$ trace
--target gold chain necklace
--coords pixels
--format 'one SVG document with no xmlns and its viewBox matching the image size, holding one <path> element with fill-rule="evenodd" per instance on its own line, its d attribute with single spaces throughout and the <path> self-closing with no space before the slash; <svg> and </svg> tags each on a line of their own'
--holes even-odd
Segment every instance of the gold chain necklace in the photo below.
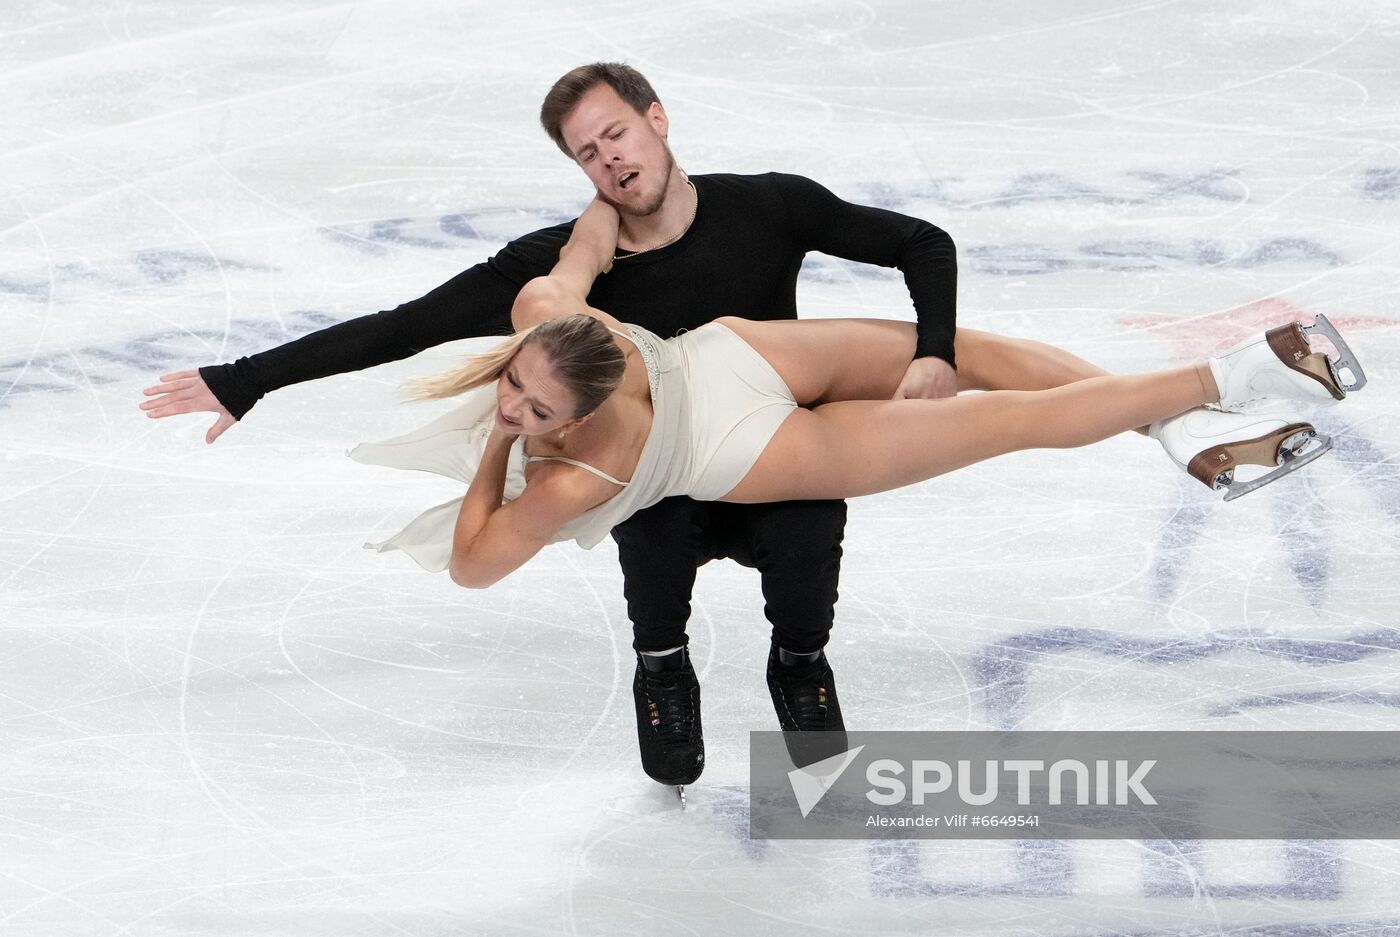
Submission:
<svg viewBox="0 0 1400 937">
<path fill-rule="evenodd" d="M 620 259 L 625 259 L 666 247 L 678 241 L 689 229 L 693 223 L 698 211 L 698 193 L 693 182 L 687 178 L 686 183 L 692 192 L 693 198 L 692 211 L 686 223 L 676 234 L 661 242 L 620 256 L 615 252 L 612 258 L 614 262 Z"/>
</svg>

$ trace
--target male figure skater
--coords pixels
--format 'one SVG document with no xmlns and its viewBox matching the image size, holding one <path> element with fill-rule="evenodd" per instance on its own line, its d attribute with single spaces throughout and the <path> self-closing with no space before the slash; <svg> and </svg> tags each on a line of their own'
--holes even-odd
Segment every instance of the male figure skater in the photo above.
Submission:
<svg viewBox="0 0 1400 937">
<path fill-rule="evenodd" d="M 554 143 L 583 169 L 599 196 L 621 212 L 620 244 L 611 271 L 598 279 L 587 302 L 667 338 L 726 314 L 759 319 L 794 318 L 796 278 L 807 251 L 901 269 L 918 319 L 918 344 L 896 396 L 933 398 L 954 395 L 956 260 L 952 239 L 926 221 L 844 201 L 810 179 L 782 174 L 686 176 L 668 146 L 669 120 L 653 88 L 641 74 L 624 64 L 596 63 L 570 70 L 549 89 L 540 120 Z M 691 593 L 699 565 L 727 557 L 759 571 L 772 638 L 766 677 L 780 725 L 788 733 L 794 757 L 804 764 L 845 749 L 845 729 L 831 669 L 823 650 L 833 624 L 846 511 L 844 501 L 729 504 L 676 497 L 637 514 L 614 530 L 638 660 L 634 685 L 640 755 L 645 773 L 663 784 L 686 785 L 700 777 L 704 761 L 699 685 L 686 646 Z M 431 292 L 391 310 L 356 318 L 235 362 L 163 376 L 143 406 L 153 418 L 202 410 L 219 414 L 205 438 L 211 443 L 268 392 L 287 385 L 397 360 L 450 340 L 510 333 L 510 309 L 521 286 L 553 268 L 573 222 L 526 234 Z"/>
</svg>

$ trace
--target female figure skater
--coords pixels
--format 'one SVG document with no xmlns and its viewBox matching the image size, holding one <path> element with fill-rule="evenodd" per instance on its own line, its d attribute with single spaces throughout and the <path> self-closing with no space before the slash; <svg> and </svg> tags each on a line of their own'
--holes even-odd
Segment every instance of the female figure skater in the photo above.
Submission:
<svg viewBox="0 0 1400 937">
<path fill-rule="evenodd" d="M 988 392 L 939 400 L 890 400 L 915 344 L 910 323 L 852 319 L 761 322 L 726 317 L 667 341 L 585 303 L 594 278 L 610 269 L 619 220 L 613 208 L 596 200 L 580 218 L 552 273 L 526 284 L 511 313 L 517 333 L 494 350 L 439 378 L 416 382 L 412 392 L 427 399 L 467 394 L 464 404 L 418 432 L 351 452 L 361 462 L 427 470 L 471 482 L 465 496 L 428 511 L 377 549 L 403 549 L 429 570 L 448 569 L 454 582 L 471 589 L 488 587 L 524 564 L 548 543 L 571 538 L 590 548 L 629 515 L 671 495 L 736 502 L 847 498 L 901 487 L 1012 451 L 1083 446 L 1135 428 L 1179 434 L 1168 450 L 1193 453 L 1188 470 L 1214 488 L 1229 485 L 1236 464 L 1274 465 L 1314 458 L 1326 449 L 1309 422 L 1277 416 L 1277 405 L 1332 404 L 1365 382 L 1345 343 L 1322 317 L 1311 327 L 1290 323 L 1194 366 L 1139 375 L 1102 376 L 1053 387 L 1065 351 L 962 328 L 956 334 L 959 389 Z M 1192 439 L 1187 421 L 1171 419 L 1207 404 L 1240 413 L 1271 411 L 1241 418 L 1226 438 Z M 1337 361 L 1309 348 L 1307 332 L 1323 330 L 1341 351 Z M 1356 378 L 1346 385 L 1337 374 L 1340 363 Z"/>
</svg>

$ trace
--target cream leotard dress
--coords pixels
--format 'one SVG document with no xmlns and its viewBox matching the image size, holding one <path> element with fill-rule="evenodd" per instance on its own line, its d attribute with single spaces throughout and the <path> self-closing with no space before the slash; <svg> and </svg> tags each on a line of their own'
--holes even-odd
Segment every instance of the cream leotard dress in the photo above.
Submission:
<svg viewBox="0 0 1400 937">
<path fill-rule="evenodd" d="M 619 486 L 614 497 L 565 524 L 553 537 L 554 542 L 572 539 L 585 548 L 593 548 L 621 521 L 669 496 L 687 495 L 698 500 L 719 500 L 741 481 L 796 404 L 790 390 L 769 363 L 735 333 L 719 323 L 711 323 L 667 341 L 633 324 L 617 334 L 637 346 L 646 366 L 653 407 L 653 424 L 631 478 L 623 482 L 585 464 L 562 458 Z M 493 426 L 497 403 L 494 383 L 463 394 L 460 405 L 417 431 L 379 443 L 361 444 L 349 456 L 363 463 L 430 472 L 469 483 L 477 469 Z M 391 539 L 366 545 L 379 551 L 401 549 L 426 569 L 439 572 L 448 566 L 461 497 L 424 511 Z M 520 437 L 510 451 L 503 500 L 516 499 L 525 489 L 524 468 L 528 462 L 552 457 L 526 457 Z"/>
</svg>

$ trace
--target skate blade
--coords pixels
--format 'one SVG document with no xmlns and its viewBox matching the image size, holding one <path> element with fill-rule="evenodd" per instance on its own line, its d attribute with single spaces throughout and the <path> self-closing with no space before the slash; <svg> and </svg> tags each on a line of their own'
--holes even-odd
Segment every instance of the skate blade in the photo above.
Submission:
<svg viewBox="0 0 1400 937">
<path fill-rule="evenodd" d="M 676 785 L 676 789 L 679 800 L 680 808 L 684 811 L 687 805 L 685 788 L 684 785 Z"/>
<path fill-rule="evenodd" d="M 1368 380 L 1354 353 L 1335 327 L 1324 315 L 1318 313 L 1312 325 L 1299 325 L 1306 336 L 1316 332 L 1328 338 L 1337 350 L 1338 357 L 1334 360 L 1329 355 L 1327 359 L 1335 381 L 1344 393 L 1351 393 L 1364 387 Z"/>
<path fill-rule="evenodd" d="M 1306 444 L 1317 443 L 1301 455 L 1291 448 L 1281 447 L 1278 456 L 1278 467 L 1264 475 L 1246 482 L 1233 480 L 1233 470 L 1230 481 L 1224 483 L 1226 493 L 1223 500 L 1229 502 L 1267 485 L 1299 469 L 1321 457 L 1332 448 L 1332 440 L 1330 436 L 1315 434 L 1310 436 Z"/>
</svg>

